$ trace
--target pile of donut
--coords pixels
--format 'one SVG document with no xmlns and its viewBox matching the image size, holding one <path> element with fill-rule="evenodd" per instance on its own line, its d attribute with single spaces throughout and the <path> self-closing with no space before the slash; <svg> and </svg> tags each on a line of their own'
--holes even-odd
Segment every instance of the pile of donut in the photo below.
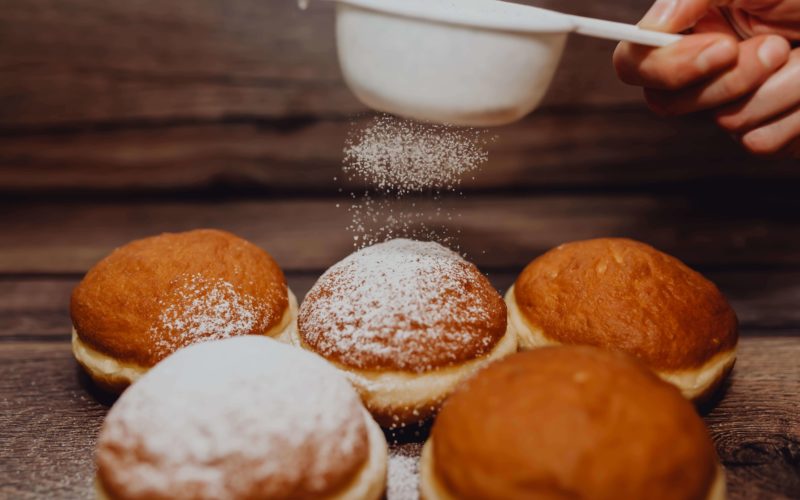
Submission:
<svg viewBox="0 0 800 500">
<path fill-rule="evenodd" d="M 75 358 L 99 387 L 121 394 L 105 419 L 98 439 L 96 489 L 99 499 L 380 499 L 386 494 L 387 434 L 430 429 L 420 463 L 420 496 L 427 500 L 460 499 L 585 498 L 724 499 L 726 481 L 712 442 L 695 406 L 712 402 L 734 364 L 738 336 L 736 315 L 716 286 L 681 262 L 645 244 L 625 239 L 599 239 L 563 244 L 530 262 L 503 299 L 477 267 L 438 243 L 396 239 L 359 250 L 325 271 L 299 306 L 277 264 L 264 250 L 228 232 L 200 230 L 139 239 L 114 251 L 90 270 L 71 296 L 72 344 Z"/>
</svg>

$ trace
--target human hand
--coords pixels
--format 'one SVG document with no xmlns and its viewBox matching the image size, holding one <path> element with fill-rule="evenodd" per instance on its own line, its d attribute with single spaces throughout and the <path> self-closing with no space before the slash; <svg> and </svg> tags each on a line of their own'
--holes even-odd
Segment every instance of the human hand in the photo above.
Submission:
<svg viewBox="0 0 800 500">
<path fill-rule="evenodd" d="M 628 83 L 644 87 L 646 100 L 652 109 L 661 115 L 676 115 L 711 110 L 718 125 L 735 134 L 748 150 L 757 154 L 769 154 L 785 151 L 800 156 L 800 48 L 792 50 L 787 39 L 800 41 L 800 0 L 660 0 L 651 9 L 639 25 L 646 28 L 670 32 L 681 32 L 691 29 L 691 35 L 668 47 L 654 49 L 622 42 L 614 53 L 614 64 L 621 79 Z M 720 9 L 724 5 L 739 29 L 751 38 L 740 42 Z"/>
</svg>

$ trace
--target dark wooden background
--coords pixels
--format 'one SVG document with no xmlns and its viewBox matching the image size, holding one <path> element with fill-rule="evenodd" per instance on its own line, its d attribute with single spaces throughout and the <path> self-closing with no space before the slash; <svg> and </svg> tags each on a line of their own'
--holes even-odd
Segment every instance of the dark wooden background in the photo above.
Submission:
<svg viewBox="0 0 800 500">
<path fill-rule="evenodd" d="M 286 270 L 292 287 L 302 296 L 323 269 L 353 250 L 344 200 L 338 182 L 345 134 L 369 116 L 343 85 L 336 62 L 331 4 L 318 0 L 303 14 L 291 0 L 0 0 L 0 498 L 77 498 L 90 492 L 94 438 L 109 402 L 92 391 L 69 355 L 68 293 L 88 267 L 121 243 L 153 233 L 201 227 L 226 228 L 268 249 Z M 702 116 L 670 120 L 656 119 L 642 106 L 639 91 L 618 83 L 609 64 L 613 43 L 573 37 L 543 109 L 517 124 L 497 129 L 488 164 L 464 188 L 464 195 L 444 198 L 445 210 L 462 216 L 438 221 L 451 234 L 460 231 L 459 245 L 504 289 L 528 260 L 563 241 L 599 236 L 627 236 L 641 239 L 683 259 L 715 281 L 729 297 L 741 319 L 743 338 L 740 360 L 725 398 L 706 418 L 728 472 L 730 498 L 800 498 L 800 163 L 749 158 Z M 647 9 L 648 0 L 547 2 L 536 3 L 575 13 L 633 22 Z"/>
</svg>

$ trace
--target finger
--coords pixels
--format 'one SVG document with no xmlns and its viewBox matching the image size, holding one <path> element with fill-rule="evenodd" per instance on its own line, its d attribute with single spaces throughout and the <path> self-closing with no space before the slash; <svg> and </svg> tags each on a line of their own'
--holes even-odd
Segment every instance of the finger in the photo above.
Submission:
<svg viewBox="0 0 800 500">
<path fill-rule="evenodd" d="M 722 33 L 738 39 L 739 37 L 735 30 L 731 26 L 728 21 L 720 12 L 719 8 L 714 7 L 708 13 L 695 24 L 691 31 L 693 33 Z"/>
<path fill-rule="evenodd" d="M 797 40 L 800 36 L 800 2 L 781 0 L 737 0 L 729 11 L 733 17 L 733 21 L 745 32 L 752 36 L 763 34 L 777 34 L 789 39 Z"/>
<path fill-rule="evenodd" d="M 653 110 L 662 115 L 679 115 L 709 109 L 733 102 L 755 90 L 786 62 L 791 48 L 786 40 L 777 36 L 763 36 L 745 41 L 740 44 L 739 56 L 736 66 L 707 83 L 696 87 L 674 92 L 651 89 L 646 90 L 645 95 L 648 103 Z"/>
<path fill-rule="evenodd" d="M 704 17 L 712 7 L 729 4 L 732 0 L 657 0 L 640 22 L 639 26 L 646 29 L 676 33 L 683 31 L 694 26 L 700 19 Z"/>
<path fill-rule="evenodd" d="M 618 45 L 613 57 L 613 62 L 618 75 L 623 82 L 633 85 L 662 89 L 678 89 L 709 78 L 719 73 L 736 62 L 739 49 L 735 40 L 729 36 L 716 34 L 699 34 L 685 37 L 681 40 L 666 47 L 656 49 L 623 42 Z"/>
<path fill-rule="evenodd" d="M 769 123 L 747 133 L 741 138 L 742 143 L 750 152 L 760 155 L 771 155 L 776 153 L 787 147 L 800 136 L 800 108 L 796 108 L 795 110 Z"/>
<path fill-rule="evenodd" d="M 800 49 L 796 49 L 791 52 L 788 62 L 777 72 L 773 75 L 750 97 L 745 101 L 728 106 L 717 113 L 716 120 L 719 126 L 731 132 L 738 132 L 751 129 L 761 123 L 790 109 L 800 105 Z"/>
</svg>

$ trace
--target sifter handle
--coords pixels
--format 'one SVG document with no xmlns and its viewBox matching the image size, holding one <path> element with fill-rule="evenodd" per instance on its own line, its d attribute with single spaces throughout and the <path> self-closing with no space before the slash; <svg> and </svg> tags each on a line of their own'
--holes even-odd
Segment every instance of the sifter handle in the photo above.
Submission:
<svg viewBox="0 0 800 500">
<path fill-rule="evenodd" d="M 586 17 L 569 15 L 575 25 L 575 32 L 583 35 L 610 40 L 631 42 L 637 44 L 655 47 L 663 47 L 669 45 L 682 39 L 682 35 L 659 32 L 642 29 L 634 25 Z"/>
</svg>

